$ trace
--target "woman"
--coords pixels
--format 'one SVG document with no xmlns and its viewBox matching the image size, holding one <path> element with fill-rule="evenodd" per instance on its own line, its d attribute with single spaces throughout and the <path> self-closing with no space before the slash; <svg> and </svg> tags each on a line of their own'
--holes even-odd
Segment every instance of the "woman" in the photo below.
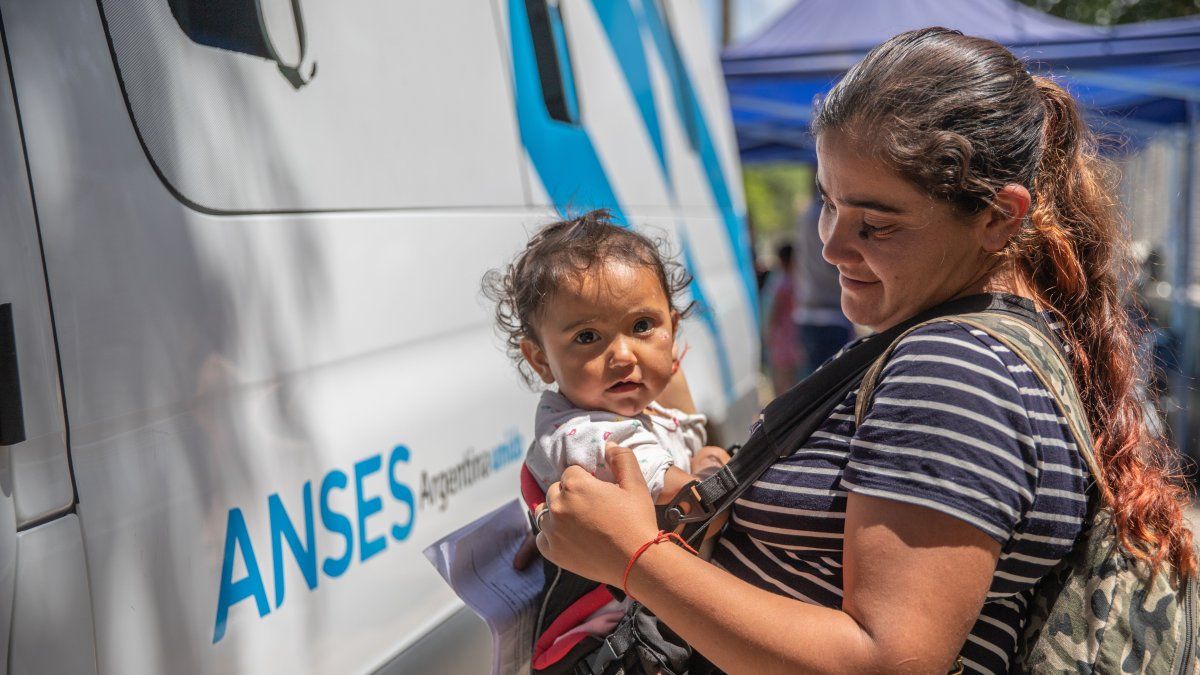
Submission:
<svg viewBox="0 0 1200 675">
<path fill-rule="evenodd" d="M 945 322 L 920 329 L 901 341 L 888 363 L 862 425 L 855 425 L 853 393 L 798 452 L 774 465 L 739 499 L 711 565 L 674 545 L 650 545 L 631 565 L 630 558 L 657 533 L 653 509 L 632 454 L 610 446 L 617 486 L 570 468 L 550 490 L 537 546 L 548 559 L 582 575 L 627 589 L 716 666 L 734 672 L 946 672 L 960 654 L 967 672 L 1007 672 L 1034 584 L 1066 554 L 1083 527 L 1090 476 L 1049 396 L 1026 366 L 990 337 Z M 1136 396 L 1132 328 L 1122 308 L 1118 268 L 1124 257 L 1112 187 L 1070 96 L 1048 79 L 1030 75 L 1009 51 L 995 43 L 939 28 L 902 33 L 874 50 L 831 91 L 815 116 L 824 257 L 839 269 L 844 313 L 878 332 L 953 298 L 988 292 L 1015 295 L 1052 318 L 1085 402 L 1122 544 L 1155 567 L 1193 575 L 1197 567 L 1180 507 L 1187 494 L 1166 475 L 1166 449 L 1148 437 Z"/>
</svg>

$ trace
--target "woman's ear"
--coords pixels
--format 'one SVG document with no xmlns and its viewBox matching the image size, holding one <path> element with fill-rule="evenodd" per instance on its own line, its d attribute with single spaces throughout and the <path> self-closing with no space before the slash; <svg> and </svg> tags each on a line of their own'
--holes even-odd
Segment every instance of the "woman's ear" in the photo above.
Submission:
<svg viewBox="0 0 1200 675">
<path fill-rule="evenodd" d="M 1004 249 L 1012 238 L 1018 233 L 1031 204 L 1031 197 L 1027 188 L 1014 184 L 1008 184 L 999 190 L 996 194 L 984 225 L 982 243 L 985 250 L 993 254 Z"/>
<path fill-rule="evenodd" d="M 527 338 L 523 338 L 520 343 L 520 349 L 523 357 L 526 361 L 546 384 L 551 384 L 556 382 L 548 363 L 545 352 L 542 347 L 533 340 Z"/>
</svg>

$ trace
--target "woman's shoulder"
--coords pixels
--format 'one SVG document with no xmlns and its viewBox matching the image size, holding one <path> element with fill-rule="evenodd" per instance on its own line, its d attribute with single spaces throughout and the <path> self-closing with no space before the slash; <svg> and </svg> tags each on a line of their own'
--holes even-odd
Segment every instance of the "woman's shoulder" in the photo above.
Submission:
<svg viewBox="0 0 1200 675">
<path fill-rule="evenodd" d="M 1067 514 L 1073 521 L 1082 491 L 1080 461 L 1052 397 L 1025 363 L 992 336 L 959 323 L 940 322 L 921 327 L 898 342 L 873 392 L 871 405 L 854 433 L 845 483 L 853 490 L 931 505 L 980 527 L 1003 544 L 1022 527 L 1043 535 L 1040 526 L 1019 525 L 1031 513 L 1062 526 Z M 1061 509 L 1045 501 L 1055 494 L 1067 502 Z"/>
<path fill-rule="evenodd" d="M 919 326 L 908 333 L 897 343 L 896 350 L 905 349 L 910 350 L 924 346 L 931 347 L 933 351 L 947 351 L 947 349 L 932 347 L 936 345 L 946 345 L 968 350 L 968 352 L 984 356 L 990 361 L 995 361 L 992 357 L 997 352 L 991 347 L 1000 346 L 999 342 L 982 331 L 948 318 L 947 319 L 932 321 Z"/>
<path fill-rule="evenodd" d="M 881 424 L 888 420 L 942 427 L 949 433 L 965 433 L 977 438 L 986 431 L 1008 436 L 1019 442 L 1011 447 L 1026 454 L 1034 450 L 1031 439 L 1062 436 L 1054 398 L 1029 366 L 997 339 L 978 329 L 949 320 L 921 326 L 900 340 L 888 358 L 874 389 L 868 415 Z"/>
<path fill-rule="evenodd" d="M 1020 359 L 999 341 L 985 332 L 966 325 L 947 320 L 934 322 L 918 327 L 897 342 L 881 375 L 882 381 L 897 375 L 918 375 L 952 377 L 967 382 L 981 381 L 1009 387 L 1018 393 L 1028 382 L 1021 375 L 1030 372 Z"/>
</svg>

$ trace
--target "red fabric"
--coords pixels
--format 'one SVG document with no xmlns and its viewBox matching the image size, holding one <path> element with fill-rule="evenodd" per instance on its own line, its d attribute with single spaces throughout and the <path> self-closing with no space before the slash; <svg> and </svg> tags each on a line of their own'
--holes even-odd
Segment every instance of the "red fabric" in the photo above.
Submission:
<svg viewBox="0 0 1200 675">
<path fill-rule="evenodd" d="M 588 635 L 582 632 L 566 639 L 556 642 L 557 638 L 583 622 L 599 609 L 614 599 L 606 586 L 600 585 L 580 598 L 564 610 L 546 629 L 535 643 L 532 667 L 536 670 L 543 669 L 559 660 Z"/>
<path fill-rule="evenodd" d="M 536 512 L 538 506 L 545 502 L 545 496 L 539 485 L 526 465 L 523 464 L 520 474 L 520 488 L 522 496 L 530 512 Z"/>
</svg>

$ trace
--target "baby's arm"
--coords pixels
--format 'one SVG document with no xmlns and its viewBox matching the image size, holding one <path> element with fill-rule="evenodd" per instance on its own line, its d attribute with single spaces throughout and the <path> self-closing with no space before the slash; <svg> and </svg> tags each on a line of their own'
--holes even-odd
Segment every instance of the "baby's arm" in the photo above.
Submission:
<svg viewBox="0 0 1200 675">
<path fill-rule="evenodd" d="M 729 454 L 721 448 L 714 446 L 704 446 L 693 458 L 693 464 L 694 476 L 673 466 L 668 468 L 664 478 L 664 487 L 655 502 L 658 506 L 669 504 L 676 495 L 681 490 L 693 480 L 702 480 L 718 470 L 729 460 Z M 722 529 L 728 517 L 728 510 L 717 518 L 704 535 L 704 540 L 708 540 Z"/>
<path fill-rule="evenodd" d="M 655 503 L 661 505 L 668 504 L 676 496 L 681 489 L 693 480 L 702 481 L 718 471 L 729 461 L 730 455 L 722 448 L 715 446 L 704 446 L 692 457 L 692 473 L 690 474 L 674 466 L 668 468 L 664 477 L 663 487 Z"/>
<path fill-rule="evenodd" d="M 701 479 L 674 466 L 667 468 L 666 472 L 663 478 L 663 488 L 654 502 L 658 505 L 665 505 L 670 503 L 683 487 L 687 486 L 691 481 Z"/>
<path fill-rule="evenodd" d="M 611 470 L 605 463 L 605 447 L 608 442 L 630 448 L 638 460 L 651 494 L 657 499 L 664 487 L 664 482 L 674 462 L 670 453 L 659 442 L 656 436 L 639 421 L 600 411 L 591 411 L 562 420 L 548 435 L 536 437 L 526 458 L 526 465 L 544 490 L 560 479 L 567 466 L 579 466 L 604 481 L 615 482 Z"/>
</svg>

